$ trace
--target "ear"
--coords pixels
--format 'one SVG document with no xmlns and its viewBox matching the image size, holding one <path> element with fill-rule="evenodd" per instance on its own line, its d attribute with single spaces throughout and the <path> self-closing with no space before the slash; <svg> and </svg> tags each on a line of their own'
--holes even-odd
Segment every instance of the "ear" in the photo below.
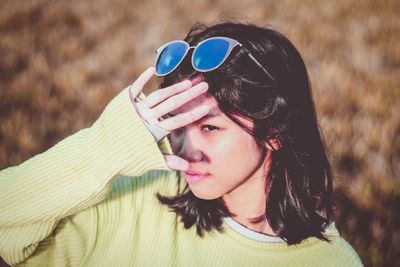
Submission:
<svg viewBox="0 0 400 267">
<path fill-rule="evenodd" d="M 265 143 L 266 148 L 269 150 L 274 151 L 278 151 L 281 147 L 281 145 L 278 139 L 274 138 L 269 138 Z"/>
</svg>

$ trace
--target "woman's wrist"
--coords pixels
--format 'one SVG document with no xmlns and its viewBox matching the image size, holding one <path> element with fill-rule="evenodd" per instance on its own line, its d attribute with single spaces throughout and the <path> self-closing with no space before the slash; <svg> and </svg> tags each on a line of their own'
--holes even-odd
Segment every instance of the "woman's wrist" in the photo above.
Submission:
<svg viewBox="0 0 400 267">
<path fill-rule="evenodd" d="M 137 112 L 138 112 L 139 116 L 146 127 L 153 136 L 155 139 L 157 143 L 170 133 L 170 131 L 164 129 L 156 125 L 157 124 L 147 122 L 142 116 L 140 116 L 141 113 L 140 110 L 143 106 L 142 105 L 142 100 L 138 97 L 137 97 L 133 99 L 132 103 L 134 106 Z"/>
</svg>

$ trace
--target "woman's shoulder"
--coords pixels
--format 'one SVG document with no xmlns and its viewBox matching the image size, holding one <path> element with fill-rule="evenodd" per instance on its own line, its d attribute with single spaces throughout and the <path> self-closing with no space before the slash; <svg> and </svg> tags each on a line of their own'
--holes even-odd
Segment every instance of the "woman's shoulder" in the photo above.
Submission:
<svg viewBox="0 0 400 267">
<path fill-rule="evenodd" d="M 325 251 L 321 255 L 326 263 L 324 266 L 363 266 L 363 265 L 357 253 L 354 249 L 340 234 L 334 222 L 325 230 L 325 235 L 331 242 L 327 242 L 321 241 L 324 243 Z"/>
</svg>

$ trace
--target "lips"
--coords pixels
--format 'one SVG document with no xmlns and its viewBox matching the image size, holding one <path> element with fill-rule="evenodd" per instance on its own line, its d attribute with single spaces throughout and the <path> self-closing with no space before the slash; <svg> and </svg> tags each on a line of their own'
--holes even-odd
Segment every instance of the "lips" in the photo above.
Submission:
<svg viewBox="0 0 400 267">
<path fill-rule="evenodd" d="M 187 170 L 189 171 L 183 172 L 185 173 L 185 177 L 188 183 L 192 183 L 197 182 L 206 178 L 208 175 L 207 173 L 203 173 L 191 170 Z"/>
</svg>

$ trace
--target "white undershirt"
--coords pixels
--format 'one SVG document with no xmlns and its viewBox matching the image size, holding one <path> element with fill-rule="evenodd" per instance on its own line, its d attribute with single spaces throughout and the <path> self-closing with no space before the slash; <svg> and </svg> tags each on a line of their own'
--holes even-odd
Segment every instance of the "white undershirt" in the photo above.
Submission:
<svg viewBox="0 0 400 267">
<path fill-rule="evenodd" d="M 245 227 L 231 218 L 229 217 L 224 217 L 223 220 L 225 224 L 226 224 L 232 229 L 236 232 L 250 239 L 256 240 L 257 241 L 273 243 L 281 242 L 285 242 L 284 240 L 279 237 L 273 236 L 268 235 L 256 232 Z"/>
</svg>

